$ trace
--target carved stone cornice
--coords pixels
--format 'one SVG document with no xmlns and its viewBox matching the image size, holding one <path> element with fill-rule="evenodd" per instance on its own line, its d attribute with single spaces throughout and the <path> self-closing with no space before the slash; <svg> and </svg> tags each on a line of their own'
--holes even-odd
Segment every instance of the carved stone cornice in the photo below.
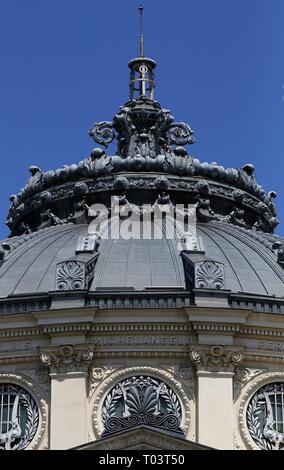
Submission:
<svg viewBox="0 0 284 470">
<path fill-rule="evenodd" d="M 93 358 L 94 350 L 94 345 L 88 345 L 83 344 L 74 346 L 72 345 L 52 346 L 40 349 L 40 357 L 43 364 L 49 368 L 51 374 L 65 374 L 69 372 L 80 372 L 87 373 L 89 367 Z"/>
<path fill-rule="evenodd" d="M 244 358 L 244 348 L 237 346 L 232 346 L 214 345 L 210 346 L 202 345 L 195 345 L 190 347 L 190 356 L 191 360 L 195 366 L 198 371 L 219 372 L 229 372 L 233 373 L 236 367 L 241 363 Z"/>
</svg>

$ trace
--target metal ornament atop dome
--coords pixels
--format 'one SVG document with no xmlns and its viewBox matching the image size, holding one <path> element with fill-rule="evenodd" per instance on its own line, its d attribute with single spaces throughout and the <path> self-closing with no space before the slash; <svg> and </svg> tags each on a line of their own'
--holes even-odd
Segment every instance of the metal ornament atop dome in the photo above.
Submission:
<svg viewBox="0 0 284 470">
<path fill-rule="evenodd" d="M 152 59 L 144 56 L 144 45 L 143 22 L 143 13 L 144 9 L 143 5 L 139 5 L 140 19 L 140 56 L 130 61 L 128 65 L 131 71 L 130 74 L 130 82 L 129 86 L 130 90 L 130 101 L 138 97 L 143 96 L 150 98 L 150 100 L 154 100 L 154 93 L 155 83 L 154 70 L 156 66 L 156 62 Z"/>
<path fill-rule="evenodd" d="M 108 197 L 112 194 L 126 190 L 129 196 L 153 205 L 157 199 L 170 200 L 172 204 L 188 203 L 197 205 L 197 216 L 200 223 L 220 222 L 238 226 L 240 230 L 251 230 L 256 238 L 259 232 L 272 233 L 278 223 L 276 210 L 273 201 L 277 194 L 272 191 L 266 194 L 261 186 L 257 184 L 254 174 L 254 166 L 248 163 L 240 169 L 226 168 L 215 163 L 202 162 L 191 156 L 184 146 L 195 142 L 193 130 L 185 122 L 176 122 L 170 111 L 162 107 L 160 103 L 153 99 L 155 82 L 154 75 L 155 61 L 144 56 L 143 9 L 142 4 L 139 8 L 140 16 L 140 56 L 130 62 L 130 99 L 120 108 L 111 121 L 99 121 L 89 131 L 90 138 L 106 149 L 95 148 L 88 157 L 76 164 L 65 165 L 61 168 L 44 172 L 37 166 L 31 166 L 29 170 L 31 175 L 24 188 L 16 195 L 10 196 L 11 205 L 6 223 L 11 230 L 12 237 L 22 235 L 28 239 L 33 232 L 58 225 L 89 223 L 88 210 L 98 195 L 109 205 Z M 107 154 L 107 147 L 114 141 L 118 142 L 115 154 Z M 0 246 L 0 265 L 7 257 L 6 248 Z M 278 250 L 278 261 L 283 262 L 283 250 Z M 138 195 L 140 190 L 141 200 Z"/>
</svg>

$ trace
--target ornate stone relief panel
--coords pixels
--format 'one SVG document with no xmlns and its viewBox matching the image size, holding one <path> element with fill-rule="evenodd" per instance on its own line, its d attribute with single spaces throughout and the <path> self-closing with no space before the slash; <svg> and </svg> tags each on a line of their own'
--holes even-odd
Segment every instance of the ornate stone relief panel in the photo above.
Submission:
<svg viewBox="0 0 284 470">
<path fill-rule="evenodd" d="M 176 376 L 176 378 L 180 380 L 183 385 L 189 392 L 190 397 L 195 401 L 195 373 L 192 367 L 189 367 L 186 365 L 181 366 L 177 365 L 173 365 L 169 366 L 163 365 L 163 369 L 165 369 L 172 373 Z"/>
<path fill-rule="evenodd" d="M 104 379 L 117 369 L 117 367 L 107 366 L 102 366 L 100 367 L 96 367 L 92 369 L 91 370 L 89 376 L 89 396 L 91 396 L 93 392 L 99 385 Z"/>
<path fill-rule="evenodd" d="M 0 374 L 0 450 L 24 450 L 47 449 L 47 433 L 48 411 L 47 402 L 44 397 L 41 390 L 29 379 L 18 374 L 6 374 Z"/>
<path fill-rule="evenodd" d="M 265 369 L 243 368 L 237 368 L 235 372 L 234 381 L 234 396 L 237 397 L 241 391 L 244 386 L 255 377 L 265 372 Z"/>
</svg>

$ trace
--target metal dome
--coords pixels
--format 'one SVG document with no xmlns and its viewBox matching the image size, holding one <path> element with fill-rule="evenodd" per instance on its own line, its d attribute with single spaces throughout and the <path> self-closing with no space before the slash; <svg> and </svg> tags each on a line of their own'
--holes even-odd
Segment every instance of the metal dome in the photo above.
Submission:
<svg viewBox="0 0 284 470">
<path fill-rule="evenodd" d="M 186 289 L 184 267 L 176 241 L 163 238 L 159 240 L 103 240 L 98 249 L 98 257 L 94 270 L 94 274 L 89 290 L 91 292 L 121 289 L 142 291 L 151 288 L 169 288 Z M 277 261 L 276 255 L 265 240 L 256 239 L 254 233 L 231 225 L 217 222 L 198 224 L 198 236 L 208 259 L 216 260 L 224 264 L 226 289 L 235 292 L 281 297 L 284 293 L 284 273 Z M 88 236 L 88 226 L 68 224 L 49 228 L 23 237 L 16 237 L 9 240 L 11 250 L 0 270 L 0 295 L 2 299 L 11 296 L 52 292 L 56 289 L 56 270 L 58 264 L 74 258 L 79 238 Z"/>
</svg>

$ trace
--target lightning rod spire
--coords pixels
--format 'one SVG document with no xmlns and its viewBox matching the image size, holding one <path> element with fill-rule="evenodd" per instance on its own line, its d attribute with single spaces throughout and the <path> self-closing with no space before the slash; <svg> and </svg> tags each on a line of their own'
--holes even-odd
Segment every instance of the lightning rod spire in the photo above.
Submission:
<svg viewBox="0 0 284 470">
<path fill-rule="evenodd" d="M 144 8 L 142 4 L 141 4 L 138 9 L 140 13 L 140 57 L 144 57 L 144 43 L 143 26 L 143 14 Z"/>
<path fill-rule="evenodd" d="M 136 98 L 143 97 L 143 99 L 147 98 L 153 101 L 154 99 L 154 93 L 155 83 L 154 70 L 156 66 L 156 63 L 153 59 L 145 57 L 144 52 L 144 44 L 143 21 L 143 16 L 144 8 L 142 4 L 138 7 L 140 18 L 140 54 L 138 58 L 133 59 L 129 62 L 130 74 L 130 79 L 129 86 L 130 92 L 129 97 L 131 101 Z"/>
</svg>

